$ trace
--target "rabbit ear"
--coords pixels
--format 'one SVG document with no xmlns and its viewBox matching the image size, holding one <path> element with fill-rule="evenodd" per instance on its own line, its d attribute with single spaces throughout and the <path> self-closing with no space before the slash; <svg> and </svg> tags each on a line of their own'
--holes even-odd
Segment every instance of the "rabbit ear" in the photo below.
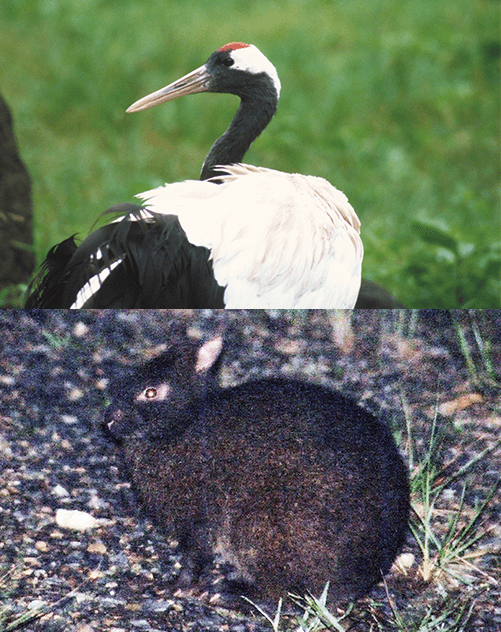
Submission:
<svg viewBox="0 0 501 632">
<path fill-rule="evenodd" d="M 213 339 L 205 343 L 198 349 L 195 367 L 195 373 L 203 373 L 208 371 L 212 367 L 219 357 L 221 353 L 223 345 L 223 340 L 221 336 L 218 336 Z"/>
</svg>

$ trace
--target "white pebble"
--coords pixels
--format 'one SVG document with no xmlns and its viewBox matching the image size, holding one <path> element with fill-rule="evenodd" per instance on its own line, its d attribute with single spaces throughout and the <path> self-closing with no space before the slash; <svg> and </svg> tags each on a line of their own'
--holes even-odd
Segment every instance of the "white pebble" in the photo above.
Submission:
<svg viewBox="0 0 501 632">
<path fill-rule="evenodd" d="M 78 417 L 70 415 L 61 415 L 60 420 L 61 418 L 61 421 L 69 425 L 78 423 Z"/>
<path fill-rule="evenodd" d="M 415 561 L 415 556 L 411 553 L 401 553 L 396 559 L 394 563 L 397 567 L 403 571 L 410 569 L 414 565 Z"/>
<path fill-rule="evenodd" d="M 89 329 L 84 323 L 80 322 L 79 322 L 77 323 L 76 323 L 73 330 L 73 334 L 77 337 L 82 337 L 86 335 L 88 333 Z"/>
<path fill-rule="evenodd" d="M 83 531 L 87 529 L 91 529 L 97 527 L 100 522 L 89 513 L 77 510 L 72 510 L 58 509 L 56 512 L 56 523 L 62 528 Z"/>
<path fill-rule="evenodd" d="M 52 494 L 62 498 L 63 497 L 69 496 L 69 492 L 62 486 L 58 484 L 52 489 Z"/>
</svg>

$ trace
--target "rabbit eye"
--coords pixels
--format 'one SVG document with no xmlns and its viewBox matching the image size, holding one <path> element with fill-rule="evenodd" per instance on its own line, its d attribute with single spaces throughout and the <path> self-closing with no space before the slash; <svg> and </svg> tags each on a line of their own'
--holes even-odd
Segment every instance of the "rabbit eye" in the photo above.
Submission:
<svg viewBox="0 0 501 632">
<path fill-rule="evenodd" d="M 171 391 L 171 387 L 167 384 L 160 384 L 155 387 L 147 387 L 136 397 L 136 401 L 139 402 L 155 401 L 156 402 L 163 401 L 167 400 Z"/>
</svg>

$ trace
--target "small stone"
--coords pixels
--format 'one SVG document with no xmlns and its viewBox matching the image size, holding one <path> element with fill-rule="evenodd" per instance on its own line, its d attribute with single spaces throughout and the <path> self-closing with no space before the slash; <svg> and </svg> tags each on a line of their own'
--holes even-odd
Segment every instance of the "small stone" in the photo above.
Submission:
<svg viewBox="0 0 501 632">
<path fill-rule="evenodd" d="M 87 548 L 87 552 L 92 553 L 99 554 L 103 555 L 107 553 L 107 549 L 105 545 L 101 541 L 97 541 L 97 542 L 90 543 L 88 547 Z"/>
<path fill-rule="evenodd" d="M 52 493 L 53 494 L 61 498 L 64 497 L 69 496 L 69 492 L 62 486 L 58 484 L 53 488 Z"/>
<path fill-rule="evenodd" d="M 64 538 L 64 534 L 60 531 L 56 531 L 53 531 L 50 533 L 50 537 L 54 539 L 62 539 Z"/>
<path fill-rule="evenodd" d="M 68 424 L 69 425 L 77 424 L 78 422 L 78 417 L 71 415 L 61 415 L 60 420 L 64 423 Z"/>
<path fill-rule="evenodd" d="M 84 397 L 84 391 L 78 388 L 73 388 L 68 392 L 68 397 L 69 401 L 76 401 Z"/>
<path fill-rule="evenodd" d="M 48 551 L 49 547 L 47 542 L 43 541 L 37 541 L 34 546 L 35 546 L 36 549 L 41 552 L 45 552 Z"/>
<path fill-rule="evenodd" d="M 56 512 L 56 522 L 59 527 L 74 530 L 83 531 L 97 527 L 100 522 L 89 513 L 77 510 L 72 510 L 58 509 Z"/>
<path fill-rule="evenodd" d="M 41 562 L 35 557 L 27 556 L 22 558 L 25 564 L 33 567 L 40 568 L 41 566 Z M 32 570 L 27 570 L 26 572 L 27 576 L 33 572 Z"/>
<path fill-rule="evenodd" d="M 87 624 L 85 624 L 78 626 L 75 630 L 75 632 L 95 632 L 95 628 Z"/>
<path fill-rule="evenodd" d="M 415 556 L 411 553 L 401 553 L 396 559 L 393 565 L 396 569 L 402 573 L 406 573 L 415 563 Z"/>
<path fill-rule="evenodd" d="M 158 599 L 160 600 L 149 600 L 145 602 L 144 606 L 147 611 L 155 612 L 159 613 L 164 612 L 172 608 L 174 601 L 172 600 L 164 600 Z"/>
<path fill-rule="evenodd" d="M 106 507 L 106 503 L 96 494 L 98 493 L 92 493 L 88 502 L 87 501 L 87 506 L 91 509 L 102 509 Z"/>
<path fill-rule="evenodd" d="M 86 335 L 88 333 L 89 329 L 87 325 L 82 322 L 79 322 L 74 325 L 73 333 L 75 337 L 82 337 Z"/>
<path fill-rule="evenodd" d="M 6 460 L 10 460 L 12 458 L 13 454 L 9 444 L 7 441 L 5 441 L 3 437 L 0 437 L 0 453 Z"/>
</svg>

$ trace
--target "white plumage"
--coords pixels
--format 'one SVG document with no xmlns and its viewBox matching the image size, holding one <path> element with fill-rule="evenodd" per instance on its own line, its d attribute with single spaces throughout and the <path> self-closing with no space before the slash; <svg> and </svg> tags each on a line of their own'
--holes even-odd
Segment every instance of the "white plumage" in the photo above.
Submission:
<svg viewBox="0 0 501 632">
<path fill-rule="evenodd" d="M 146 208 L 156 213 L 176 214 L 191 243 L 210 248 L 216 281 L 225 289 L 226 308 L 333 308 L 350 308 L 354 306 L 360 286 L 363 251 L 358 217 L 344 194 L 322 178 L 239 164 L 220 168 L 226 175 L 218 177 L 219 184 L 209 181 L 188 181 L 166 185 L 138 195 Z"/>
</svg>

